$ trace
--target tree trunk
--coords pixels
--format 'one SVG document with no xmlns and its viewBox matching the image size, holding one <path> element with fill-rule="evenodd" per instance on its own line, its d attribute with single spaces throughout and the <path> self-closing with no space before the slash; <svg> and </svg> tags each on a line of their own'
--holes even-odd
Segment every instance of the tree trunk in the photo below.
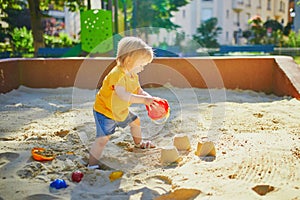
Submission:
<svg viewBox="0 0 300 200">
<path fill-rule="evenodd" d="M 39 7 L 40 1 L 41 0 L 28 0 L 29 6 L 32 31 L 33 36 L 34 44 L 35 57 L 37 57 L 37 53 L 39 48 L 45 47 L 43 36 L 43 32 L 42 21 L 42 15 Z"/>
</svg>

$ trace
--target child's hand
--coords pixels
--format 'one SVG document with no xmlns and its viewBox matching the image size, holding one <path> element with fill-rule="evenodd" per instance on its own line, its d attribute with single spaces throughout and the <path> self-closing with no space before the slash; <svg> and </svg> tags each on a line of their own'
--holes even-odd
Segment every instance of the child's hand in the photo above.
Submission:
<svg viewBox="0 0 300 200">
<path fill-rule="evenodd" d="M 155 98 L 151 96 L 145 96 L 144 99 L 144 103 L 146 106 L 150 106 L 156 103 L 154 101 L 155 99 Z"/>
<path fill-rule="evenodd" d="M 146 100 L 149 102 L 146 102 L 150 104 L 146 104 L 146 103 L 144 104 L 150 107 L 150 110 L 151 108 L 155 108 L 155 109 L 160 106 L 159 105 L 157 102 L 157 101 L 154 100 L 160 100 L 160 98 L 158 97 L 154 97 L 150 96 L 152 97 L 146 97 L 150 99 Z"/>
</svg>

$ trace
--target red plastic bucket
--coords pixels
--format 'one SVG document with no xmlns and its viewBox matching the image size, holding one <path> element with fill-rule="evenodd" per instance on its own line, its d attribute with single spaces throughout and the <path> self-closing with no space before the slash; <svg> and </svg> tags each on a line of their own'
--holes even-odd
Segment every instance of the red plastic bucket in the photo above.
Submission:
<svg viewBox="0 0 300 200">
<path fill-rule="evenodd" d="M 146 106 L 146 108 L 148 112 L 148 116 L 153 120 L 159 120 L 163 118 L 168 118 L 169 116 L 170 108 L 167 100 L 165 99 L 156 99 L 155 98 L 154 103 L 156 105 Z"/>
</svg>

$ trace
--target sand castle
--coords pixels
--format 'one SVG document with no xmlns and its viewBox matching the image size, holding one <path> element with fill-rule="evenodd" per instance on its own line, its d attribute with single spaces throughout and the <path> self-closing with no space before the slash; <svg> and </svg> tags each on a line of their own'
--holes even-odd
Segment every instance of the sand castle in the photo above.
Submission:
<svg viewBox="0 0 300 200">
<path fill-rule="evenodd" d="M 168 146 L 161 149 L 161 162 L 164 163 L 170 163 L 178 161 L 180 157 L 178 151 L 188 151 L 192 148 L 191 147 L 190 141 L 187 135 L 183 134 L 179 134 L 174 136 L 173 141 L 173 146 Z M 203 137 L 199 143 L 198 141 L 196 152 L 195 150 L 195 155 L 200 157 L 204 157 L 209 156 L 214 157 L 216 156 L 216 152 L 215 147 L 213 142 L 209 141 L 207 137 Z"/>
<path fill-rule="evenodd" d="M 198 142 L 197 149 L 195 153 L 195 155 L 200 156 L 198 157 L 203 157 L 210 156 L 214 157 L 216 156 L 216 152 L 215 147 L 213 142 L 209 141 L 205 142 Z"/>
<path fill-rule="evenodd" d="M 177 147 L 172 146 L 168 146 L 161 149 L 161 162 L 164 163 L 169 163 L 176 162 L 179 158 L 179 153 L 177 149 L 175 148 Z"/>
<path fill-rule="evenodd" d="M 179 135 L 175 135 L 173 139 L 173 143 L 174 145 L 177 149 L 177 150 L 181 151 L 182 150 L 189 150 L 191 147 L 189 139 L 187 135 L 181 134 L 177 134 Z"/>
</svg>

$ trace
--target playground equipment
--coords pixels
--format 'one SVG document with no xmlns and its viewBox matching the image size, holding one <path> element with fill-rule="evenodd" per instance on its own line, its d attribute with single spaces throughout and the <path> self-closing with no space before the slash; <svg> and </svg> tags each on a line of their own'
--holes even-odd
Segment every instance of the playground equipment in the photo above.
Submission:
<svg viewBox="0 0 300 200">
<path fill-rule="evenodd" d="M 88 10 L 86 11 L 82 11 L 80 16 L 81 26 L 81 40 L 82 44 L 81 46 L 82 50 L 91 53 L 105 53 L 113 50 L 113 42 L 112 17 L 112 12 L 109 10 Z"/>
<path fill-rule="evenodd" d="M 112 51 L 116 42 L 113 38 L 113 29 L 112 10 L 92 9 L 93 10 L 81 11 L 80 15 L 81 29 L 80 38 L 81 36 L 81 43 L 77 45 L 72 48 L 40 48 L 38 51 L 38 57 L 69 57 L 82 55 L 87 53 L 94 54 L 104 54 Z"/>
</svg>

